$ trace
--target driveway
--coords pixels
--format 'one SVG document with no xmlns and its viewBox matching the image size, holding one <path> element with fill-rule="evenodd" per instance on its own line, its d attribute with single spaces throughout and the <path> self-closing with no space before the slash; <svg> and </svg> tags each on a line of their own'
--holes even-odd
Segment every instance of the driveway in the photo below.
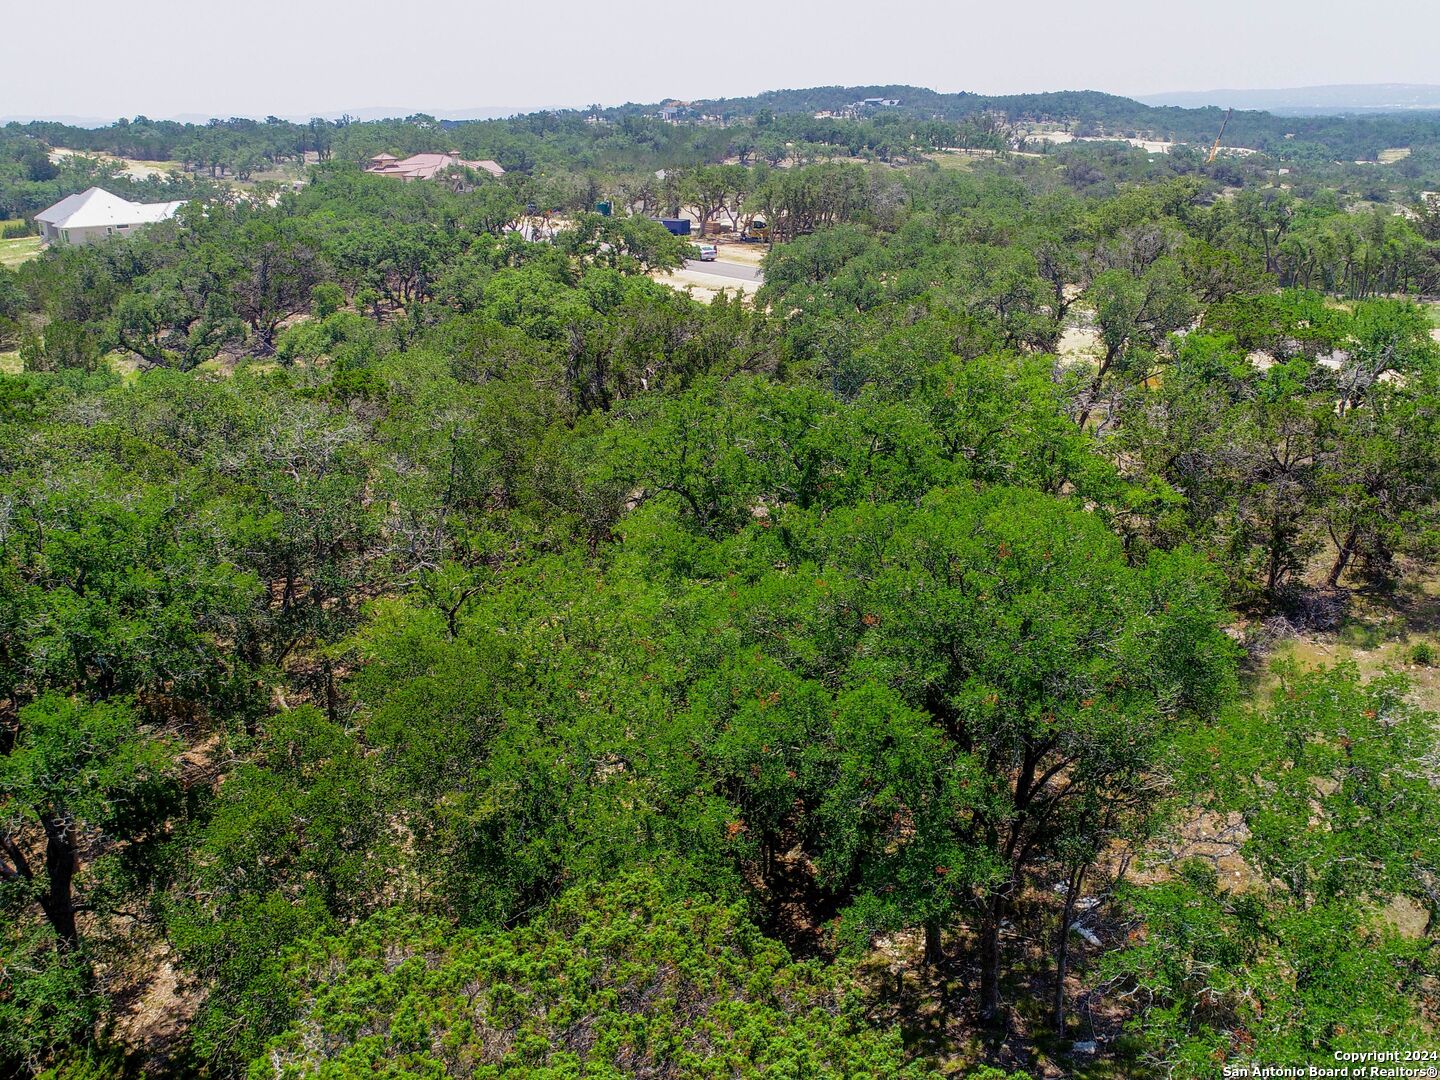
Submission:
<svg viewBox="0 0 1440 1080">
<path fill-rule="evenodd" d="M 754 283 L 758 285 L 764 282 L 763 272 L 759 267 L 719 260 L 705 262 L 695 259 L 685 259 L 684 269 L 690 272 Z"/>
</svg>

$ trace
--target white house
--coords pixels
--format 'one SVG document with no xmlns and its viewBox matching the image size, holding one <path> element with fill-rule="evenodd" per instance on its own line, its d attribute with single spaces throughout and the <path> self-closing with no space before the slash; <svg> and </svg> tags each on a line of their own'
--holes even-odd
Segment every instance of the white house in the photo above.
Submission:
<svg viewBox="0 0 1440 1080">
<path fill-rule="evenodd" d="M 129 234 L 143 225 L 169 219 L 184 204 L 184 200 L 156 203 L 137 203 L 128 201 L 98 187 L 93 187 L 85 191 L 69 196 L 36 215 L 44 242 L 80 245 L 96 242 L 110 236 Z"/>
</svg>

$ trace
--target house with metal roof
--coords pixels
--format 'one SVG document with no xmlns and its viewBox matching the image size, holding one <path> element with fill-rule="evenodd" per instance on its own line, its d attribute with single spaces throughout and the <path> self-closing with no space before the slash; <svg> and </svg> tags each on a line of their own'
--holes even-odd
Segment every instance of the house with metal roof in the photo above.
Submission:
<svg viewBox="0 0 1440 1080">
<path fill-rule="evenodd" d="M 137 203 L 124 199 L 98 187 L 92 187 L 86 191 L 68 196 L 35 216 L 36 223 L 40 225 L 43 242 L 79 245 L 97 242 L 111 236 L 129 235 L 142 226 L 169 219 L 184 205 L 185 200 L 156 203 Z"/>
</svg>

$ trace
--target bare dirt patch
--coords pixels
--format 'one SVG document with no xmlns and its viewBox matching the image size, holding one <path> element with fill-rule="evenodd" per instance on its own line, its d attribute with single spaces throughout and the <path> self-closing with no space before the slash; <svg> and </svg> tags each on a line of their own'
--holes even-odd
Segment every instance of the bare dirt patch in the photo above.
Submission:
<svg viewBox="0 0 1440 1080">
<path fill-rule="evenodd" d="M 720 261 L 750 266 L 759 267 L 770 250 L 770 244 L 744 242 L 710 237 L 707 241 L 716 245 L 721 257 Z"/>
<path fill-rule="evenodd" d="M 1098 332 L 1091 326 L 1067 326 L 1062 333 L 1055 352 L 1063 365 L 1093 364 L 1098 361 L 1101 347 Z"/>
<path fill-rule="evenodd" d="M 179 1047 L 203 999 L 203 992 L 182 980 L 167 947 L 157 942 L 123 963 L 106 969 L 101 976 L 115 1004 L 114 1035 L 119 1044 L 139 1056 L 151 1068 L 161 1069 Z"/>
<path fill-rule="evenodd" d="M 183 167 L 181 163 L 176 161 L 150 162 L 118 157 L 100 151 L 81 151 L 65 148 L 55 147 L 49 154 L 50 160 L 57 164 L 70 157 L 85 157 L 98 159 L 116 167 L 124 174 L 136 180 L 143 180 L 153 177 L 163 178 L 172 172 L 180 172 Z"/>
<path fill-rule="evenodd" d="M 651 279 L 681 291 L 689 290 L 696 299 L 706 303 L 710 302 L 723 291 L 738 293 L 747 299 L 753 297 L 761 283 L 687 269 L 680 269 L 672 272 L 655 272 L 650 275 Z"/>
</svg>

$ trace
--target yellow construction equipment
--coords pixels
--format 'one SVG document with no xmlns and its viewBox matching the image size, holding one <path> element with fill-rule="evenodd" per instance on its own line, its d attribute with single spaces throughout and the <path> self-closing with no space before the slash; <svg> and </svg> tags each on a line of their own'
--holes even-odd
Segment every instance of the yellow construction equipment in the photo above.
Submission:
<svg viewBox="0 0 1440 1080">
<path fill-rule="evenodd" d="M 1221 141 L 1234 110 L 1233 107 L 1228 110 L 1222 123 L 1221 127 L 1206 159 L 1206 165 L 1212 164 L 1217 158 L 1221 145 Z"/>
</svg>

